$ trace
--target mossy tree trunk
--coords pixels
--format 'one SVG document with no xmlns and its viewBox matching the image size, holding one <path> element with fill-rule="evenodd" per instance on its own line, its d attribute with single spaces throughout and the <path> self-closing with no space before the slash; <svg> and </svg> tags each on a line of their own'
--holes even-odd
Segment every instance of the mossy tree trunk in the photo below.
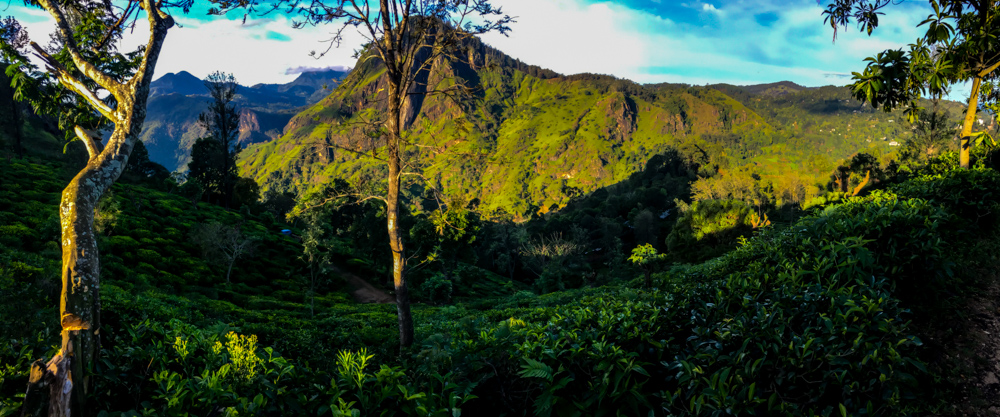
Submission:
<svg viewBox="0 0 1000 417">
<path fill-rule="evenodd" d="M 74 33 L 63 13 L 63 7 L 52 0 L 37 1 L 55 19 L 60 36 L 77 69 L 114 96 L 117 105 L 112 109 L 72 73 L 32 42 L 32 46 L 62 84 L 85 98 L 94 109 L 113 122 L 115 127 L 106 146 L 102 146 L 99 138 L 78 126 L 74 129 L 77 136 L 85 145 L 89 155 L 88 163 L 70 182 L 63 192 L 60 204 L 62 263 L 62 290 L 60 298 L 61 350 L 46 365 L 37 360 L 33 366 L 30 383 L 34 386 L 48 385 L 50 389 L 49 416 L 80 416 L 86 412 L 86 397 L 92 390 L 88 373 L 92 372 L 100 354 L 100 265 L 94 225 L 94 211 L 98 201 L 122 173 L 139 134 L 146 115 L 146 105 L 155 65 L 168 29 L 173 26 L 173 19 L 160 10 L 158 4 L 150 0 L 143 0 L 141 4 L 148 16 L 150 35 L 142 60 L 131 79 L 120 82 L 83 58 L 74 40 Z"/>
<path fill-rule="evenodd" d="M 399 327 L 399 340 L 401 349 L 412 345 L 414 337 L 413 323 L 405 271 L 405 250 L 399 223 L 399 205 L 401 174 L 401 114 L 400 107 L 405 97 L 401 92 L 398 81 L 392 80 L 393 74 L 390 74 L 390 79 L 388 91 L 389 104 L 387 125 L 388 137 L 386 146 L 388 169 L 388 191 L 386 196 L 387 212 L 387 226 L 393 259 L 392 267 Z"/>
<path fill-rule="evenodd" d="M 977 114 L 979 94 L 982 81 L 982 77 L 976 76 L 973 80 L 972 90 L 963 122 L 963 127 L 961 132 L 960 145 L 960 167 L 964 169 L 968 169 L 970 165 L 970 152 L 972 144 L 971 141 L 973 133 L 973 129 Z"/>
</svg>

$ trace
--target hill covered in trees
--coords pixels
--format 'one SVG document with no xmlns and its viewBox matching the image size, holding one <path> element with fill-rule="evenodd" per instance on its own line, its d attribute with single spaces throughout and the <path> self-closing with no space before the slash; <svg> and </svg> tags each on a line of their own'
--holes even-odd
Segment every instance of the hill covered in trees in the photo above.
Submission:
<svg viewBox="0 0 1000 417">
<path fill-rule="evenodd" d="M 788 84 L 741 87 L 721 85 L 702 87 L 676 84 L 642 85 L 608 76 L 584 74 L 564 76 L 519 62 L 474 39 L 460 57 L 438 60 L 426 75 L 425 91 L 460 85 L 470 88 L 468 94 L 412 94 L 405 107 L 405 126 L 410 142 L 422 144 L 407 155 L 407 163 L 428 185 L 451 197 L 481 200 L 482 206 L 527 216 L 529 210 L 545 212 L 565 206 L 575 196 L 620 182 L 643 168 L 652 156 L 675 147 L 693 159 L 703 159 L 703 178 L 727 171 L 751 170 L 779 188 L 807 187 L 809 196 L 821 194 L 830 173 L 842 160 L 863 151 L 885 162 L 913 131 L 902 114 L 882 114 L 851 98 L 847 88 L 806 88 Z M 378 59 L 361 59 L 355 69 L 331 95 L 292 118 L 278 139 L 250 146 L 241 156 L 241 174 L 255 179 L 265 189 L 302 192 L 334 178 L 365 183 L 377 168 L 379 143 L 370 142 L 366 133 L 375 128 L 365 123 L 384 110 L 384 74 Z"/>
</svg>

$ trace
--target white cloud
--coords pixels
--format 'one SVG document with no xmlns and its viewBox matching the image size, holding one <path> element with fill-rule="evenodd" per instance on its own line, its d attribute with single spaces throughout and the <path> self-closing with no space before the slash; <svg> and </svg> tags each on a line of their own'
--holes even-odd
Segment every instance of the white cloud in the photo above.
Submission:
<svg viewBox="0 0 1000 417">
<path fill-rule="evenodd" d="M 511 0 L 503 2 L 503 11 L 518 17 L 509 38 L 494 33 L 483 37 L 487 43 L 527 63 L 568 74 L 587 72 L 628 76 L 643 62 L 642 34 L 628 30 L 627 26 L 634 20 L 634 15 L 625 8 L 609 3 L 586 4 L 577 0 L 555 0 L 542 2 L 538 0 Z"/>
<path fill-rule="evenodd" d="M 284 75 L 295 75 L 303 73 L 316 72 L 326 71 L 329 70 L 341 72 L 349 72 L 351 69 L 351 67 L 340 65 L 336 65 L 332 66 L 322 67 L 300 66 L 286 69 Z"/>
<path fill-rule="evenodd" d="M 695 84 L 723 82 L 746 84 L 790 80 L 807 85 L 846 84 L 841 78 L 829 78 L 827 74 L 856 72 L 864 67 L 863 59 L 885 49 L 904 47 L 922 34 L 916 26 L 928 13 L 927 9 L 908 4 L 890 7 L 872 38 L 860 33 L 853 27 L 838 31 L 838 42 L 832 43 L 833 30 L 823 24 L 820 6 L 813 2 L 790 3 L 777 0 L 736 0 L 711 3 L 697 2 L 678 4 L 695 13 L 706 12 L 703 18 L 663 17 L 646 10 L 631 8 L 619 1 L 585 0 L 551 0 L 543 3 L 536 0 L 514 0 L 504 4 L 505 10 L 519 17 L 510 38 L 488 37 L 488 42 L 523 61 L 569 74 L 581 72 L 607 73 L 641 82 L 683 82 Z M 777 17 L 766 25 L 758 22 L 754 16 L 767 11 Z"/>
<path fill-rule="evenodd" d="M 330 44 L 323 42 L 331 37 L 328 28 L 312 27 L 301 29 L 293 29 L 290 21 L 282 16 L 271 19 L 248 20 L 246 27 L 241 21 L 220 19 L 205 21 L 195 21 L 191 19 L 178 19 L 185 27 L 172 29 L 165 43 L 157 69 L 158 75 L 185 70 L 200 78 L 216 70 L 233 73 L 242 84 L 251 85 L 258 83 L 281 83 L 293 80 L 296 73 L 289 73 L 287 69 L 297 67 L 342 66 L 354 66 L 353 50 L 362 44 L 362 37 L 349 31 L 341 47 L 332 49 L 319 60 L 309 56 L 310 51 L 323 52 Z M 268 33 L 278 34 L 280 38 L 291 38 L 286 41 L 269 38 Z"/>
<path fill-rule="evenodd" d="M 304 67 L 354 66 L 353 50 L 362 44 L 363 38 L 354 31 L 345 31 L 345 38 L 340 48 L 335 47 L 320 59 L 310 58 L 309 51 L 323 52 L 329 44 L 325 40 L 330 39 L 332 27 L 310 27 L 294 30 L 290 21 L 283 16 L 264 19 L 248 19 L 245 26 L 241 20 L 231 20 L 220 17 L 206 20 L 199 20 L 192 16 L 175 15 L 178 25 L 169 31 L 156 67 L 155 78 L 172 72 L 187 71 L 198 77 L 203 77 L 214 71 L 232 72 L 241 84 L 272 83 L 289 82 L 295 78 L 295 73 L 288 73 L 289 68 Z M 46 15 L 39 15 L 40 10 L 13 6 L 13 15 L 21 20 L 34 41 L 44 45 L 55 28 L 53 20 Z M 149 34 L 145 21 L 139 20 L 134 30 L 125 35 L 120 50 L 131 51 L 146 43 Z M 267 38 L 270 33 L 275 38 L 290 39 L 286 41 Z"/>
</svg>

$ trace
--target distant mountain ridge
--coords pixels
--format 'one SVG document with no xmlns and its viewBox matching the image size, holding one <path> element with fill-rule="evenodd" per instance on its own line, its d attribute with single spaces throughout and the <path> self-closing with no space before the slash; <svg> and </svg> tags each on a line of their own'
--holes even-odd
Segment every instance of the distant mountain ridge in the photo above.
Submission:
<svg viewBox="0 0 1000 417">
<path fill-rule="evenodd" d="M 748 164 L 770 167 L 769 176 L 800 169 L 813 179 L 824 178 L 840 160 L 864 149 L 881 155 L 893 151 L 888 142 L 907 133 L 899 115 L 882 114 L 852 99 L 848 89 L 840 87 L 807 88 L 788 81 L 754 86 L 663 84 L 643 85 L 605 75 L 581 74 L 566 76 L 518 61 L 476 40 L 459 59 L 437 61 L 426 77 L 428 87 L 455 81 L 481 87 L 474 97 L 462 99 L 412 93 L 403 110 L 407 137 L 423 146 L 409 152 L 408 160 L 432 186 L 448 195 L 480 199 L 483 208 L 522 213 L 531 205 L 544 210 L 565 205 L 572 196 L 616 183 L 639 171 L 652 156 L 672 147 L 683 149 L 688 155 L 721 155 L 699 162 L 725 170 Z M 359 126 L 384 108 L 384 69 L 378 59 L 359 61 L 358 65 L 330 95 L 291 118 L 279 139 L 252 145 L 241 155 L 241 174 L 255 178 L 263 187 L 301 192 L 336 177 L 356 181 L 369 177 L 374 165 L 358 155 L 380 147 Z"/>
<path fill-rule="evenodd" d="M 149 151 L 151 160 L 161 164 L 173 171 L 185 169 L 193 142 L 203 136 L 204 132 L 197 124 L 197 116 L 206 109 L 209 98 L 204 81 L 185 71 L 169 73 L 151 83 L 147 117 L 140 136 Z M 235 102 L 241 113 L 239 142 L 245 145 L 270 140 L 280 136 L 285 125 L 300 108 L 314 103 L 329 93 L 348 72 L 334 70 L 325 70 L 313 72 L 304 72 L 291 82 L 284 84 L 259 84 L 251 87 L 239 86 Z"/>
</svg>

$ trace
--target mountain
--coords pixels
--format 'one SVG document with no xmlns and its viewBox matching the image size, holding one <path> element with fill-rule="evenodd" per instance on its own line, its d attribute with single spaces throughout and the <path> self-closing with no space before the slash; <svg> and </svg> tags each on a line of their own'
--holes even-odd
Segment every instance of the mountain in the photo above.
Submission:
<svg viewBox="0 0 1000 417">
<path fill-rule="evenodd" d="M 153 161 L 161 164 L 171 170 L 183 170 L 189 160 L 191 145 L 205 133 L 197 124 L 198 115 L 206 109 L 209 98 L 208 91 L 203 81 L 185 71 L 167 74 L 152 82 L 146 120 L 141 135 Z M 281 136 L 283 128 L 301 107 L 315 103 L 329 92 L 347 72 L 326 70 L 314 72 L 304 72 L 292 82 L 285 84 L 259 84 L 251 87 L 239 86 L 235 102 L 241 113 L 239 142 L 245 145 L 266 141 Z"/>
<path fill-rule="evenodd" d="M 583 74 L 567 76 L 524 64 L 480 42 L 473 42 L 461 60 L 436 62 L 427 77 L 430 86 L 460 83 L 479 87 L 473 97 L 461 98 L 413 94 L 404 108 L 406 135 L 421 146 L 408 151 L 407 162 L 424 176 L 429 185 L 449 195 L 480 199 L 483 208 L 521 213 L 532 205 L 546 209 L 564 206 L 573 195 L 617 183 L 643 168 L 648 159 L 670 148 L 680 148 L 690 157 L 722 170 L 753 164 L 773 177 L 802 171 L 816 187 L 841 160 L 861 150 L 884 156 L 894 151 L 890 143 L 908 133 L 900 114 L 884 114 L 853 100 L 845 87 L 807 88 L 788 82 L 749 87 L 670 84 L 644 85 L 603 75 Z M 278 139 L 250 146 L 241 156 L 241 173 L 255 178 L 264 188 L 303 191 L 337 176 L 359 182 L 377 168 L 371 159 L 358 154 L 377 154 L 378 143 L 373 143 L 362 126 L 383 108 L 384 68 L 376 58 L 362 61 L 329 96 L 293 117 Z"/>
<path fill-rule="evenodd" d="M 292 82 L 285 84 L 257 84 L 250 88 L 266 91 L 271 91 L 279 93 L 288 93 L 302 97 L 306 97 L 309 103 L 315 103 L 319 101 L 329 94 L 331 88 L 335 87 L 335 83 L 331 80 L 338 80 L 347 74 L 350 71 L 328 70 L 322 70 L 318 71 L 307 71 L 303 72 Z"/>
<path fill-rule="evenodd" d="M 158 79 L 153 81 L 150 86 L 150 97 L 175 93 L 182 95 L 205 95 L 208 93 L 207 89 L 204 85 L 204 82 L 186 71 L 182 71 L 177 73 L 169 73 Z"/>
</svg>

